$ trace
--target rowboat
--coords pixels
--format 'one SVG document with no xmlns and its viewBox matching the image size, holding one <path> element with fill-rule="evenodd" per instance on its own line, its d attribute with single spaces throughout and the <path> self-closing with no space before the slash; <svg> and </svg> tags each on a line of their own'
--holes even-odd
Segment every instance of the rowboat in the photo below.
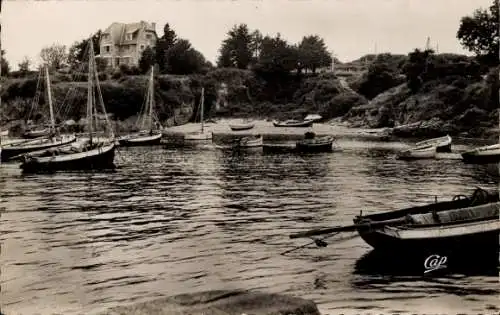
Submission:
<svg viewBox="0 0 500 315">
<path fill-rule="evenodd" d="M 461 154 L 462 158 L 465 163 L 477 164 L 496 163 L 500 163 L 500 144 L 496 144 L 492 145 L 480 147 L 469 151 L 464 152 Z"/>
<path fill-rule="evenodd" d="M 500 230 L 499 210 L 500 205 L 498 192 L 490 193 L 478 187 L 471 196 L 457 195 L 451 201 L 437 202 L 422 206 L 412 207 L 396 211 L 377 213 L 364 216 L 361 213 L 353 219 L 354 225 L 313 230 L 290 235 L 290 238 L 309 237 L 320 235 L 356 231 L 364 241 L 376 250 L 394 255 L 394 253 L 402 254 L 408 252 L 430 254 L 455 255 L 468 254 L 479 251 L 488 254 L 496 255 L 498 261 L 498 242 Z M 315 242 L 320 246 L 327 246 L 319 240 Z"/>
<path fill-rule="evenodd" d="M 335 140 L 335 138 L 331 136 L 316 137 L 313 132 L 307 132 L 304 139 L 302 139 L 296 142 L 296 148 L 298 152 L 331 152 L 333 149 L 333 143 Z"/>
<path fill-rule="evenodd" d="M 435 158 L 436 154 L 436 147 L 432 145 L 428 145 L 430 146 L 422 147 L 418 147 L 402 151 L 397 154 L 397 159 L 405 160 L 426 159 L 430 159 Z"/>
<path fill-rule="evenodd" d="M 415 147 L 418 147 L 416 148 L 423 147 L 432 146 L 436 147 L 436 152 L 451 152 L 451 150 L 452 138 L 448 135 L 445 136 L 431 139 L 415 143 Z"/>
<path fill-rule="evenodd" d="M 216 148 L 225 150 L 229 149 L 234 150 L 245 149 L 262 148 L 263 146 L 263 139 L 262 135 L 252 135 L 254 136 L 243 137 L 236 139 L 229 145 L 217 145 Z"/>
<path fill-rule="evenodd" d="M 145 130 L 140 132 L 122 137 L 118 139 L 119 145 L 124 147 L 131 146 L 143 146 L 156 145 L 161 143 L 162 133 L 160 130 L 154 131 L 149 131 Z"/>
<path fill-rule="evenodd" d="M 248 121 L 244 121 L 240 123 L 235 123 L 229 124 L 229 126 L 232 131 L 240 131 L 249 130 L 253 128 L 255 124 L 254 122 Z"/>
<path fill-rule="evenodd" d="M 244 137 L 238 140 L 237 146 L 241 148 L 245 148 L 262 147 L 263 145 L 263 139 L 262 135 L 253 135 L 255 136 L 248 137 Z"/>
<path fill-rule="evenodd" d="M 273 125 L 276 127 L 308 127 L 312 126 L 314 121 L 312 120 L 289 120 L 283 121 L 273 120 Z"/>
</svg>

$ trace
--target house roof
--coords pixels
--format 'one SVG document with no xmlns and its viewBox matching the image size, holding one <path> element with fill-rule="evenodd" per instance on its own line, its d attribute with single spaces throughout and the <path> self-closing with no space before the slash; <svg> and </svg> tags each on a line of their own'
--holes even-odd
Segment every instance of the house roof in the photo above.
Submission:
<svg viewBox="0 0 500 315">
<path fill-rule="evenodd" d="M 154 25 L 150 23 L 143 21 L 133 23 L 122 23 L 114 22 L 107 28 L 105 30 L 102 34 L 110 34 L 115 44 L 125 44 L 136 43 L 138 40 L 126 40 L 126 34 L 134 33 L 142 29 L 146 31 L 150 31 L 156 33 Z"/>
</svg>

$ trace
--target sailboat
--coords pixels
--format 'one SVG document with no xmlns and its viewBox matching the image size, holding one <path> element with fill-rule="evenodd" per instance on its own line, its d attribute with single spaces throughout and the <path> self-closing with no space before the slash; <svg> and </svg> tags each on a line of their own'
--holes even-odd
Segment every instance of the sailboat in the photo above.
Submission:
<svg viewBox="0 0 500 315">
<path fill-rule="evenodd" d="M 20 167 L 24 173 L 38 173 L 53 172 L 63 170 L 96 170 L 115 169 L 114 159 L 116 146 L 112 127 L 107 115 L 102 95 L 99 84 L 98 74 L 95 65 L 95 59 L 92 39 L 90 39 L 88 70 L 87 116 L 87 124 L 88 138 L 80 140 L 73 144 L 59 147 L 34 154 L 28 154 L 23 156 L 23 161 Z M 95 129 L 97 129 L 98 109 L 94 102 L 98 99 L 108 127 L 109 135 L 107 138 L 94 136 Z"/>
<path fill-rule="evenodd" d="M 200 111 L 201 129 L 200 131 L 188 133 L 184 136 L 184 140 L 187 141 L 197 141 L 212 140 L 213 133 L 205 130 L 204 127 L 204 88 L 202 88 L 201 93 L 200 106 L 201 110 Z"/>
<path fill-rule="evenodd" d="M 40 137 L 32 139 L 10 142 L 2 146 L 1 157 L 1 161 L 7 161 L 14 157 L 27 153 L 59 146 L 68 144 L 76 141 L 76 135 L 60 135 L 58 130 L 56 129 L 54 116 L 52 95 L 50 79 L 48 68 L 45 66 L 45 76 L 50 118 L 50 126 L 48 129 L 49 135 L 44 137 Z"/>
<path fill-rule="evenodd" d="M 146 105 L 144 109 L 144 113 L 138 117 L 141 122 L 140 127 L 148 126 L 145 128 L 140 128 L 143 129 L 136 133 L 127 135 L 122 137 L 118 139 L 120 146 L 138 146 L 153 145 L 160 144 L 161 139 L 162 135 L 161 126 L 158 121 L 155 117 L 153 112 L 154 102 L 154 66 L 151 69 L 151 76 L 149 81 L 148 90 L 146 98 Z M 154 129 L 156 124 L 160 127 L 158 129 Z"/>
</svg>

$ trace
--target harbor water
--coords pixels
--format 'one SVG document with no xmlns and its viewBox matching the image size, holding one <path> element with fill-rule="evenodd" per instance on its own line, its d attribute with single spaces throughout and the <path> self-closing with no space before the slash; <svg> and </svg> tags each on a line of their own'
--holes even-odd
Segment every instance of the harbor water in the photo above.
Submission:
<svg viewBox="0 0 500 315">
<path fill-rule="evenodd" d="M 17 164 L 4 163 L 0 167 L 1 235 L 1 309 L 4 314 L 89 314 L 111 307 L 187 292 L 215 289 L 247 289 L 290 294 L 314 300 L 323 314 L 356 313 L 498 313 L 498 273 L 452 274 L 437 278 L 420 275 L 388 275 L 374 270 L 359 272 L 359 265 L 369 258 L 371 248 L 353 233 L 342 235 L 348 239 L 319 248 L 311 246 L 284 255 L 280 253 L 310 241 L 306 239 L 289 239 L 289 234 L 304 229 L 351 224 L 353 217 L 362 210 L 365 214 L 433 202 L 447 200 L 458 194 L 470 195 L 476 186 L 497 190 L 498 179 L 487 172 L 485 166 L 467 165 L 454 158 L 413 161 L 398 161 L 393 157 L 402 144 L 387 142 L 339 141 L 343 151 L 310 155 L 223 152 L 210 146 L 195 148 L 120 148 L 116 157 L 117 171 L 102 173 L 59 173 L 48 175 L 22 175 Z"/>
</svg>

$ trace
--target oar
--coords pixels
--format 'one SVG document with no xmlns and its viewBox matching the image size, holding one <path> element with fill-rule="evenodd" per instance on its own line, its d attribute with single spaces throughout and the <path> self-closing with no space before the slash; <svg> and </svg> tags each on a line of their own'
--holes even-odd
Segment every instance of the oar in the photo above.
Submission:
<svg viewBox="0 0 500 315">
<path fill-rule="evenodd" d="M 378 228 L 391 225 L 395 225 L 407 222 L 407 218 L 399 218 L 395 219 L 375 222 L 364 223 L 345 226 L 328 228 L 322 229 L 315 229 L 303 232 L 296 233 L 289 236 L 291 239 L 298 238 L 304 238 L 318 235 L 335 233 L 346 232 L 351 232 L 359 230 L 365 230 L 369 229 Z"/>
</svg>

